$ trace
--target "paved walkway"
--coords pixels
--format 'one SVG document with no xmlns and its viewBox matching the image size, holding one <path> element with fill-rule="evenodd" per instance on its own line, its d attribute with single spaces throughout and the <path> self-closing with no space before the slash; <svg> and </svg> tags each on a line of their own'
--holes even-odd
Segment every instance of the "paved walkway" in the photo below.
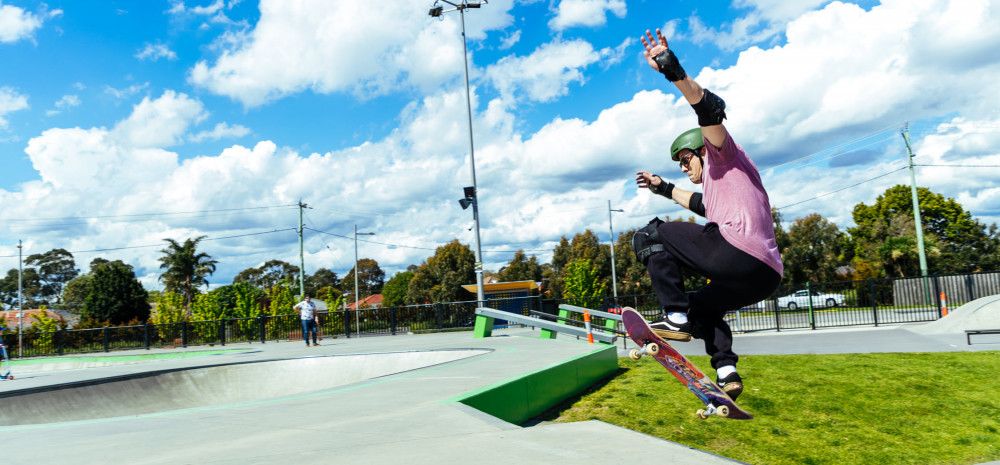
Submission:
<svg viewBox="0 0 1000 465">
<path fill-rule="evenodd" d="M 496 331 L 497 337 L 475 340 L 469 332 L 327 340 L 325 345 L 309 349 L 298 343 L 245 344 L 218 348 L 195 348 L 110 354 L 108 358 L 89 356 L 85 360 L 61 359 L 59 365 L 43 363 L 18 367 L 18 380 L 0 383 L 0 403 L 19 402 L 18 391 L 139 373 L 235 363 L 289 360 L 279 369 L 254 371 L 240 383 L 263 390 L 288 385 L 307 388 L 267 398 L 242 397 L 238 402 L 222 401 L 144 414 L 2 427 L 4 463 L 245 464 L 249 463 L 426 464 L 470 463 L 487 464 L 673 463 L 678 464 L 725 464 L 733 461 L 597 421 L 520 428 L 453 401 L 455 396 L 588 353 L 593 347 L 571 338 L 540 341 L 531 329 Z M 811 354 L 862 352 L 918 352 L 1000 350 L 1000 343 L 966 344 L 962 334 L 925 334 L 911 326 L 787 331 L 736 335 L 735 347 L 740 354 Z M 316 381 L 315 372 L 289 368 L 299 363 L 308 370 L 330 370 L 330 377 L 345 376 L 346 367 L 318 366 L 316 360 L 362 354 L 470 349 L 466 358 L 342 385 L 325 385 Z M 700 342 L 677 344 L 687 355 L 704 353 Z M 141 397 L 145 389 L 122 389 L 127 394 Z M 221 390 L 225 383 L 203 383 Z M 614 444 L 630 444 L 625 450 Z"/>
</svg>

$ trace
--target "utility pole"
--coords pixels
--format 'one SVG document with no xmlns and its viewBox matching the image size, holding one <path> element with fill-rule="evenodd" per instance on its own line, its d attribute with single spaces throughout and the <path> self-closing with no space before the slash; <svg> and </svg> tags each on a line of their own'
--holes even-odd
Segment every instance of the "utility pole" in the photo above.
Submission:
<svg viewBox="0 0 1000 465">
<path fill-rule="evenodd" d="M 917 241 L 921 276 L 928 277 L 928 270 L 922 226 L 922 222 L 918 200 L 915 172 L 913 160 L 914 156 L 911 148 L 908 131 L 908 123 L 906 123 L 901 133 L 905 143 L 908 154 L 907 160 L 911 179 L 911 193 L 913 208 L 913 213 L 915 221 L 916 237 Z"/>
<path fill-rule="evenodd" d="M 616 274 L 615 255 L 614 249 L 616 240 L 613 229 L 612 212 L 622 212 L 625 210 L 619 209 L 611 209 L 611 200 L 608 200 L 609 227 L 610 233 L 611 266 L 612 276 L 612 284 L 614 303 L 615 307 L 618 308 L 618 299 Z"/>
<path fill-rule="evenodd" d="M 304 285 L 305 272 L 304 259 L 304 240 L 303 211 L 306 208 L 310 208 L 305 204 L 300 199 L 298 203 L 299 211 L 299 226 L 298 230 L 300 254 L 300 270 L 299 274 L 300 282 L 300 294 L 299 296 L 300 300 L 304 298 L 305 294 Z"/>
<path fill-rule="evenodd" d="M 23 265 L 22 254 L 23 248 L 22 241 L 19 239 L 18 246 L 18 256 L 19 260 L 18 275 L 18 310 L 17 314 L 18 320 L 18 357 L 21 358 L 23 357 L 22 349 L 23 345 Z"/>
</svg>

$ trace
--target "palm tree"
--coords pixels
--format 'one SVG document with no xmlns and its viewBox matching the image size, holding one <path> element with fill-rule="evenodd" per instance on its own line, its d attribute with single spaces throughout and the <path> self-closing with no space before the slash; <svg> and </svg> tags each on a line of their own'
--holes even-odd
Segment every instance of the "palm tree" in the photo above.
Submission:
<svg viewBox="0 0 1000 465">
<path fill-rule="evenodd" d="M 161 264 L 160 268 L 164 270 L 159 279 L 165 284 L 166 290 L 180 293 L 184 296 L 188 316 L 191 311 L 191 303 L 196 288 L 202 285 L 209 285 L 206 277 L 214 273 L 218 262 L 205 252 L 197 253 L 197 244 L 207 236 L 200 236 L 193 239 L 189 238 L 181 244 L 172 239 L 163 239 L 168 243 L 168 247 L 159 251 L 164 255 L 159 258 Z"/>
</svg>

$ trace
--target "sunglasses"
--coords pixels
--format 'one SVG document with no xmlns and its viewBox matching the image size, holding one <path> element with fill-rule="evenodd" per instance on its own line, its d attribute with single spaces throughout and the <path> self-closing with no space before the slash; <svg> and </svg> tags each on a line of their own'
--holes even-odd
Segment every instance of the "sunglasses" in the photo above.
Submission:
<svg viewBox="0 0 1000 465">
<path fill-rule="evenodd" d="M 684 168 L 689 166 L 691 159 L 695 156 L 695 152 L 688 151 L 683 155 L 679 157 L 679 163 L 680 167 Z"/>
</svg>

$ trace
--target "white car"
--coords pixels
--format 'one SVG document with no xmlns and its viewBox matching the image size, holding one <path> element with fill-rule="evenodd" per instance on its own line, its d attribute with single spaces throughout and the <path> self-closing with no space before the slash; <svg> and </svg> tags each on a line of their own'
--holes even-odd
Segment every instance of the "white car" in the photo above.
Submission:
<svg viewBox="0 0 1000 465">
<path fill-rule="evenodd" d="M 810 300 L 809 290 L 800 290 L 789 295 L 777 298 L 777 306 L 781 309 L 795 310 L 799 308 L 808 308 Z M 814 308 L 843 306 L 845 303 L 845 295 L 837 293 L 819 293 L 812 290 L 812 304 Z"/>
</svg>

